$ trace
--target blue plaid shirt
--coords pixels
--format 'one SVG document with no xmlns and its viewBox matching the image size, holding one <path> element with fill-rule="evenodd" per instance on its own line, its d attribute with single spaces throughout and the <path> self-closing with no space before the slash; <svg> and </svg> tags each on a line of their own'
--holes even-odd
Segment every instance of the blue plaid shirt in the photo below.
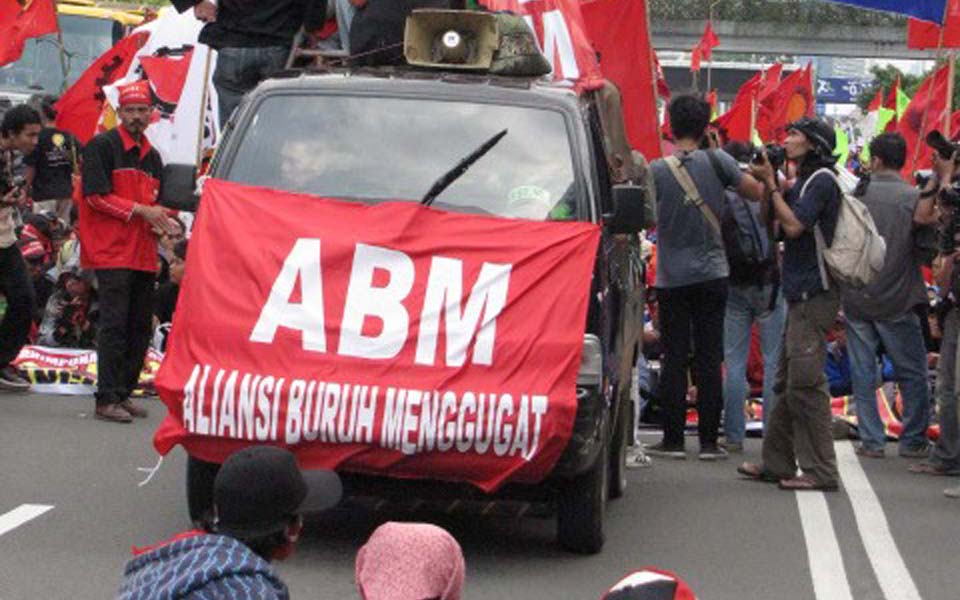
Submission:
<svg viewBox="0 0 960 600">
<path fill-rule="evenodd" d="M 257 555 L 242 543 L 230 537 L 218 535 L 200 535 L 179 540 L 156 548 L 131 560 L 125 568 L 123 584 L 116 598 L 124 600 L 171 600 L 184 599 L 195 600 L 228 598 L 238 600 L 289 600 L 289 592 L 269 563 Z"/>
</svg>

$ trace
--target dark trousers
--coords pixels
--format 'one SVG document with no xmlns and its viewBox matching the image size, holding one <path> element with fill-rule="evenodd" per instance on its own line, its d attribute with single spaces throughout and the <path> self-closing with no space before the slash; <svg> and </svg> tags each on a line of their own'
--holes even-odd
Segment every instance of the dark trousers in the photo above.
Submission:
<svg viewBox="0 0 960 600">
<path fill-rule="evenodd" d="M 218 50 L 217 64 L 212 78 L 217 91 L 219 107 L 219 117 L 221 128 L 225 126 L 234 110 L 241 102 L 245 94 L 257 86 L 259 82 L 283 69 L 290 51 L 289 45 L 272 47 L 225 47 Z"/>
<path fill-rule="evenodd" d="M 663 356 L 659 393 L 663 412 L 664 444 L 669 447 L 683 447 L 688 381 L 687 375 L 692 341 L 693 347 L 692 371 L 697 390 L 697 407 L 699 418 L 699 435 L 701 446 L 716 444 L 723 404 L 722 377 L 724 317 L 728 286 L 726 279 L 717 279 L 688 286 L 657 289 Z"/>
<path fill-rule="evenodd" d="M 6 311 L 0 324 L 0 368 L 5 367 L 16 358 L 22 348 L 28 341 L 35 301 L 34 290 L 19 248 L 15 245 L 0 249 L 0 293 L 6 297 Z"/>
<path fill-rule="evenodd" d="M 115 404 L 127 400 L 137 385 L 151 337 L 155 281 L 156 277 L 154 273 L 124 269 L 104 269 L 95 271 L 97 280 L 100 312 L 98 326 L 98 387 L 96 395 L 97 405 Z"/>
</svg>

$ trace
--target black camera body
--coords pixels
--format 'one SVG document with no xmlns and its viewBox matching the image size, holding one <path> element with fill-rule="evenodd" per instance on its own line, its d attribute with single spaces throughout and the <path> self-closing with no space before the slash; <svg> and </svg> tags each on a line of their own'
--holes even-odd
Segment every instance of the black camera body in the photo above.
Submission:
<svg viewBox="0 0 960 600">
<path fill-rule="evenodd" d="M 774 169 L 778 170 L 786 163 L 786 156 L 785 149 L 781 145 L 773 143 L 768 143 L 764 147 L 755 149 L 751 161 L 755 164 L 763 164 L 763 152 L 766 151 L 767 158 Z"/>
<path fill-rule="evenodd" d="M 948 161 L 957 154 L 960 158 L 960 145 L 945 138 L 939 130 L 934 130 L 929 132 L 925 139 L 927 145 L 934 149 L 943 160 Z"/>
</svg>

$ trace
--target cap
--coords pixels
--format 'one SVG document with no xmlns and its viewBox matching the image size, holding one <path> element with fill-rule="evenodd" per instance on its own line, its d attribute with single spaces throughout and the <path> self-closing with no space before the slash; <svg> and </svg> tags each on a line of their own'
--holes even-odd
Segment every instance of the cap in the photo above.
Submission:
<svg viewBox="0 0 960 600">
<path fill-rule="evenodd" d="M 355 578 L 362 600 L 422 600 L 426 598 L 441 600 L 460 600 L 464 584 L 465 572 L 465 561 L 459 544 L 447 531 L 433 524 L 388 522 L 378 527 L 357 554 L 355 569 Z"/>
<path fill-rule="evenodd" d="M 214 484 L 214 503 L 217 509 L 217 532 L 240 537 L 254 537 L 266 535 L 283 530 L 291 517 L 305 513 L 321 511 L 334 507 L 342 497 L 342 485 L 336 473 L 329 470 L 300 470 L 293 454 L 286 449 L 270 446 L 251 446 L 235 452 L 228 457 L 217 474 Z"/>
<path fill-rule="evenodd" d="M 629 575 L 610 588 L 600 600 L 697 600 L 687 584 L 672 572 L 653 568 L 646 568 Z"/>
<path fill-rule="evenodd" d="M 826 156 L 832 156 L 836 145 L 836 137 L 834 129 L 822 120 L 806 117 L 804 117 L 788 125 L 788 130 L 800 131 L 814 146 L 816 151 L 820 154 Z"/>
<path fill-rule="evenodd" d="M 125 85 L 119 88 L 119 105 L 122 106 L 134 104 L 152 104 L 152 94 L 147 80 L 141 80 Z"/>
</svg>

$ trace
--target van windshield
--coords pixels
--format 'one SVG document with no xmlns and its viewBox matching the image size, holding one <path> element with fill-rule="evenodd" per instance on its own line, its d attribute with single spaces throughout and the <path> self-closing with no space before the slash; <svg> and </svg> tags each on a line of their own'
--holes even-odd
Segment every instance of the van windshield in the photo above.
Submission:
<svg viewBox="0 0 960 600">
<path fill-rule="evenodd" d="M 577 218 L 575 179 L 567 129 L 561 113 L 545 109 L 435 100 L 327 95 L 295 96 L 269 96 L 260 104 L 225 178 L 231 181 L 323 196 L 374 203 L 385 201 L 420 201 L 435 181 L 490 138 L 506 128 L 507 134 L 435 200 L 431 206 L 448 210 L 539 220 L 564 220 Z"/>
</svg>

